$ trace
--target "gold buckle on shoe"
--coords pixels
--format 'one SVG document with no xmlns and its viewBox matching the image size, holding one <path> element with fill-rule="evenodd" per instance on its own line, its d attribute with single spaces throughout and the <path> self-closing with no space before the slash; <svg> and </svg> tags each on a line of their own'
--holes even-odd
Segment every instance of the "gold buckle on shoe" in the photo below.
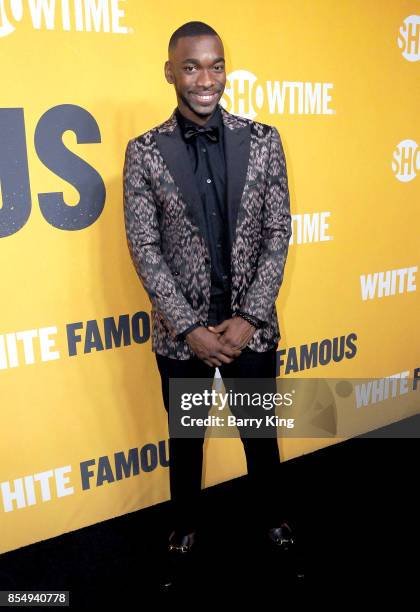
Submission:
<svg viewBox="0 0 420 612">
<path fill-rule="evenodd" d="M 280 538 L 276 540 L 274 540 L 275 544 L 279 546 L 280 547 L 284 545 L 294 545 L 294 541 L 293 537 L 289 537 L 291 538 Z"/>
<path fill-rule="evenodd" d="M 169 544 L 169 551 L 172 552 L 187 553 L 190 549 L 191 548 L 187 545 L 177 545 Z"/>
</svg>

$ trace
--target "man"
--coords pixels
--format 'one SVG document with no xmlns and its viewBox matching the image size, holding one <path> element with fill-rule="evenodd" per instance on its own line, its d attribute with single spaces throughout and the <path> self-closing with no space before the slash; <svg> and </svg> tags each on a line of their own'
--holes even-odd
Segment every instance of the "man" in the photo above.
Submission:
<svg viewBox="0 0 420 612">
<path fill-rule="evenodd" d="M 276 350 L 280 336 L 275 302 L 281 285 L 291 231 L 291 221 L 285 156 L 277 128 L 235 116 L 219 105 L 226 83 L 224 51 L 221 39 L 211 27 L 201 22 L 189 22 L 177 29 L 170 38 L 165 71 L 166 80 L 175 87 L 177 107 L 167 121 L 128 142 L 124 168 L 124 210 L 128 245 L 136 270 L 152 304 L 152 347 L 160 374 L 165 408 L 170 414 L 169 381 L 175 378 L 206 379 L 210 387 L 217 365 L 222 376 L 240 380 L 255 377 L 269 377 L 276 388 Z M 170 477 L 173 525 L 168 548 L 178 553 L 189 552 L 194 544 L 202 473 L 203 438 L 169 437 Z M 277 439 L 248 437 L 240 432 L 246 456 L 251 492 L 261 500 L 261 521 L 271 540 L 281 545 L 293 543 L 290 527 L 283 522 L 277 502 L 279 454 Z"/>
</svg>

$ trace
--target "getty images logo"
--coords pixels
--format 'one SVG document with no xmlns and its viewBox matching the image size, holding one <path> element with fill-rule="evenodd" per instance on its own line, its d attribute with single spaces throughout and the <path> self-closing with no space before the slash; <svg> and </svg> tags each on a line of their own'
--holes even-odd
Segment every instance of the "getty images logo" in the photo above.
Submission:
<svg viewBox="0 0 420 612">
<path fill-rule="evenodd" d="M 392 169 L 396 178 L 402 182 L 408 182 L 412 180 L 416 177 L 418 171 L 420 171 L 420 149 L 418 145 L 414 140 L 407 139 L 398 143 L 393 153 Z"/>
<path fill-rule="evenodd" d="M 14 23 L 20 22 L 25 15 L 29 15 L 34 30 L 54 30 L 60 28 L 65 31 L 89 32 L 93 31 L 97 32 L 125 34 L 131 31 L 125 26 L 121 25 L 120 20 L 126 15 L 120 5 L 124 0 L 27 0 L 24 4 L 23 0 L 0 0 L 0 37 L 7 36 L 16 30 Z"/>
<path fill-rule="evenodd" d="M 262 108 L 266 107 L 270 114 L 328 115 L 336 112 L 330 107 L 332 83 L 289 81 L 266 81 L 258 82 L 257 78 L 253 73 L 246 70 L 236 70 L 227 75 L 226 85 L 221 103 L 223 107 L 232 113 L 253 120 Z"/>
<path fill-rule="evenodd" d="M 402 26 L 400 26 L 399 32 L 397 40 L 398 46 L 402 51 L 403 57 L 407 60 L 413 62 L 420 60 L 420 15 L 411 15 L 405 19 Z"/>
</svg>

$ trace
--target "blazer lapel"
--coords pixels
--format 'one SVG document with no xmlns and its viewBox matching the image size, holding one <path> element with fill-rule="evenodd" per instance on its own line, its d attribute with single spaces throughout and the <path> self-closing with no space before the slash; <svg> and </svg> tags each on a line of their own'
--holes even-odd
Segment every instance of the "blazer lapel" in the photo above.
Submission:
<svg viewBox="0 0 420 612">
<path fill-rule="evenodd" d="M 188 213 L 192 221 L 201 231 L 203 238 L 206 236 L 205 225 L 206 221 L 199 191 L 197 187 L 195 177 L 191 165 L 187 150 L 184 144 L 179 126 L 174 115 L 168 121 L 173 123 L 173 128 L 169 131 L 159 131 L 155 134 L 157 145 L 168 168 L 187 206 Z"/>
<path fill-rule="evenodd" d="M 200 230 L 204 238 L 206 234 L 205 227 L 206 222 L 201 199 L 189 158 L 174 111 L 168 120 L 159 126 L 155 134 L 156 142 L 164 160 L 187 205 L 187 210 L 191 219 Z M 250 153 L 250 124 L 220 107 L 224 125 L 225 149 L 227 184 L 227 203 L 230 247 L 232 247 L 235 236 L 237 219 L 245 183 Z"/>
<path fill-rule="evenodd" d="M 240 204 L 242 199 L 246 178 L 250 155 L 250 141 L 251 137 L 250 124 L 240 119 L 229 113 L 222 108 L 222 114 L 225 127 L 225 151 L 227 183 L 227 201 L 230 248 L 233 245 L 236 233 L 236 228 Z"/>
</svg>

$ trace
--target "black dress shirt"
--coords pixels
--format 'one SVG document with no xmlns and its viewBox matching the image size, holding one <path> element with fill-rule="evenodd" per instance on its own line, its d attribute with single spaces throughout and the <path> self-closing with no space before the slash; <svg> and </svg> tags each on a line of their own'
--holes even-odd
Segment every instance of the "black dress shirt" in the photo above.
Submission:
<svg viewBox="0 0 420 612">
<path fill-rule="evenodd" d="M 206 234 L 205 239 L 210 251 L 211 265 L 211 280 L 210 301 L 214 296 L 223 297 L 230 302 L 230 265 L 231 255 L 229 247 L 227 215 L 226 176 L 226 169 L 224 143 L 224 126 L 220 108 L 218 104 L 214 112 L 204 126 L 200 125 L 184 116 L 177 106 L 175 113 L 188 154 L 200 196 L 206 222 L 205 230 Z M 196 131 L 200 127 L 215 128 L 217 139 L 211 138 L 204 133 L 196 133 L 188 138 L 188 130 Z M 192 325 L 178 335 L 178 339 L 184 339 L 188 333 L 204 323 L 200 322 Z M 248 319 L 257 327 L 261 326 L 262 322 L 247 314 Z"/>
</svg>

